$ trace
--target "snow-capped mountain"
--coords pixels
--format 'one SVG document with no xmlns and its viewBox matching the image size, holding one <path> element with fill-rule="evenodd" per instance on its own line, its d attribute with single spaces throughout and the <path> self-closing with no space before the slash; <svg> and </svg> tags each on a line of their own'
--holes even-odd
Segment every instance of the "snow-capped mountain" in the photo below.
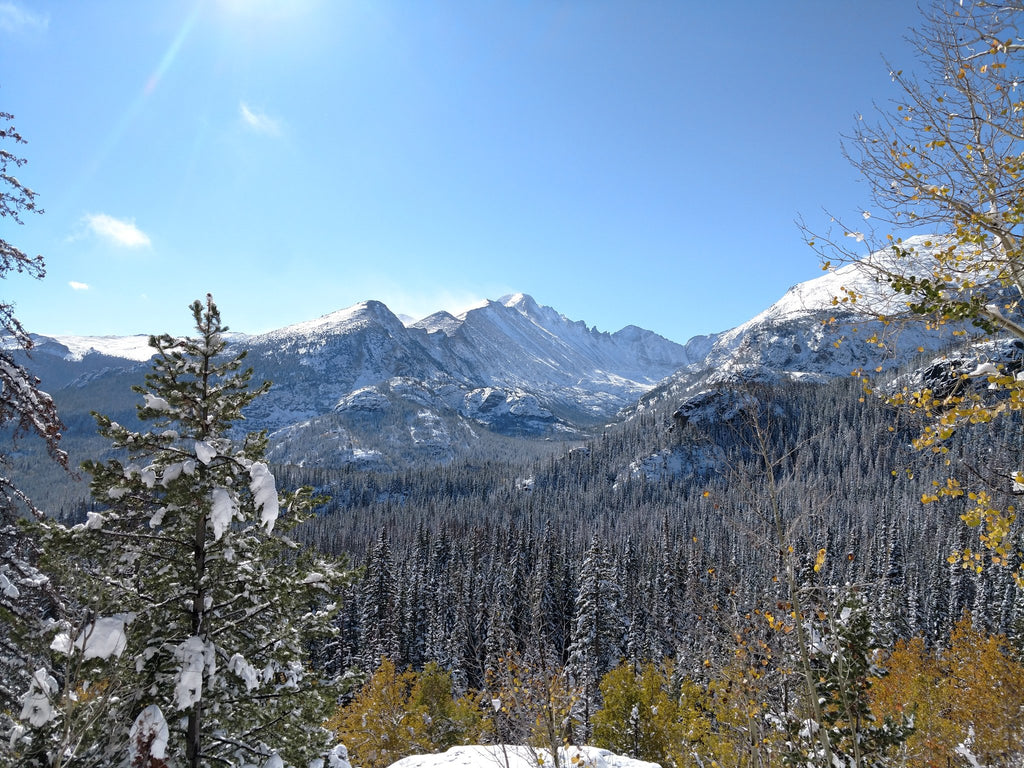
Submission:
<svg viewBox="0 0 1024 768">
<path fill-rule="evenodd" d="M 272 433 L 272 457 L 282 461 L 393 466 L 417 458 L 444 461 L 488 435 L 542 437 L 577 436 L 609 419 L 678 368 L 693 362 L 687 348 L 633 325 L 611 334 L 571 320 L 522 293 L 483 303 L 456 316 L 441 312 L 407 325 L 379 301 L 367 301 L 314 319 L 262 334 L 232 336 L 232 346 L 247 349 L 258 380 L 271 380 L 274 386 L 247 411 L 248 426 L 267 429 Z M 38 338 L 32 362 L 48 389 L 67 403 L 91 403 L 98 411 L 131 411 L 125 378 L 139 379 L 144 369 L 138 336 L 127 339 L 96 337 Z"/>
<path fill-rule="evenodd" d="M 275 382 L 275 389 L 254 408 L 254 418 L 275 429 L 329 413 L 376 412 L 401 400 L 422 407 L 445 410 L 508 432 L 542 433 L 575 429 L 606 420 L 689 360 L 685 348 L 651 332 L 631 327 L 610 335 L 573 321 L 521 294 L 486 303 L 456 316 L 441 312 L 407 326 L 383 304 L 372 300 L 316 319 L 244 340 L 259 374 Z"/>
<path fill-rule="evenodd" d="M 627 420 L 654 409 L 665 416 L 666 427 L 680 435 L 706 434 L 728 425 L 733 431 L 755 413 L 764 413 L 772 396 L 793 383 L 823 383 L 855 374 L 870 376 L 886 392 L 903 382 L 941 392 L 977 366 L 976 337 L 970 324 L 948 324 L 942 331 L 925 329 L 923 322 L 908 320 L 907 296 L 895 294 L 878 269 L 893 269 L 891 252 L 883 250 L 790 288 L 779 300 L 741 325 L 710 338 L 705 355 L 668 377 L 621 414 Z M 621 469 L 620 476 L 709 475 L 723 468 L 714 443 L 695 445 L 684 439 L 652 455 L 638 456 L 630 467 Z M 924 256 L 919 262 L 901 261 L 897 268 L 903 273 L 917 269 L 926 276 L 928 251 L 944 246 L 938 237 L 920 236 L 906 239 L 903 246 Z M 1015 371 L 1021 369 L 1022 344 L 1008 342 L 987 347 L 981 355 Z M 895 379 L 896 369 L 912 370 Z M 856 302 L 842 300 L 856 294 Z"/>
<path fill-rule="evenodd" d="M 669 398 L 680 400 L 719 389 L 729 381 L 757 379 L 766 383 L 784 380 L 820 380 L 848 376 L 853 372 L 886 370 L 902 366 L 919 355 L 944 348 L 952 342 L 952 325 L 946 335 L 924 330 L 920 323 L 900 324 L 898 317 L 906 311 L 905 297 L 895 295 L 887 283 L 879 280 L 876 265 L 890 256 L 883 250 L 865 258 L 791 287 L 779 300 L 741 325 L 707 339 L 705 355 L 691 355 L 691 362 L 641 398 L 639 405 Z M 935 238 L 918 236 L 906 239 L 905 246 L 925 253 Z M 858 296 L 856 304 L 841 301 L 847 288 Z M 893 319 L 887 325 L 874 317 L 885 314 Z M 695 349 L 692 341 L 687 344 L 687 351 Z"/>
<path fill-rule="evenodd" d="M 889 257 L 886 251 L 879 251 L 866 258 L 792 287 L 774 304 L 748 321 L 722 334 L 716 339 L 701 365 L 718 370 L 726 366 L 759 365 L 778 372 L 844 376 L 856 368 L 900 365 L 921 348 L 932 349 L 949 343 L 949 339 L 930 332 L 922 332 L 918 324 L 905 328 L 898 325 L 886 326 L 873 318 L 877 315 L 897 316 L 906 312 L 906 297 L 895 295 L 886 282 L 880 281 L 875 266 Z M 925 253 L 930 237 L 919 236 L 907 239 L 905 246 Z M 857 304 L 844 303 L 845 288 L 858 295 Z M 879 358 L 879 343 L 884 343 L 887 353 Z"/>
<path fill-rule="evenodd" d="M 714 395 L 739 379 L 771 384 L 786 380 L 826 380 L 858 370 L 892 367 L 945 345 L 949 340 L 911 327 L 898 332 L 868 317 L 863 306 L 896 314 L 902 305 L 885 284 L 876 281 L 871 261 L 888 257 L 881 253 L 795 286 L 771 306 L 735 328 L 719 334 L 696 337 L 681 345 L 633 325 L 611 334 L 572 320 L 520 293 L 484 302 L 457 315 L 441 311 L 419 320 L 404 322 L 379 301 L 367 301 L 314 319 L 258 335 L 232 335 L 233 346 L 247 349 L 258 380 L 270 380 L 274 387 L 247 410 L 248 427 L 270 430 L 273 461 L 331 466 L 398 467 L 417 462 L 447 461 L 467 452 L 507 451 L 511 439 L 585 438 L 589 430 L 664 402 L 679 410 L 680 422 L 714 421 L 735 410 Z M 140 382 L 147 365 L 139 362 L 141 338 L 40 338 L 31 365 L 57 399 L 71 433 L 92 428 L 87 412 L 94 409 L 117 418 L 132 418 L 135 403 L 127 386 Z M 857 307 L 833 302 L 846 286 L 862 296 Z M 924 249 L 924 239 L 906 244 Z"/>
</svg>

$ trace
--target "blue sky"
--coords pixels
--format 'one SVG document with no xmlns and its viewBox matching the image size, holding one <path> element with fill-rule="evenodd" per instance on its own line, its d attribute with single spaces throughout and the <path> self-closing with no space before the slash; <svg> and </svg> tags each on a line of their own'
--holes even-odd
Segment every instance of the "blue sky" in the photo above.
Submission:
<svg viewBox="0 0 1024 768">
<path fill-rule="evenodd" d="M 839 139 L 861 112 L 892 95 L 883 55 L 902 69 L 914 65 L 903 35 L 919 16 L 911 0 L 745 0 L 729 3 L 641 0 L 451 0 L 153 0 L 0 0 L 0 104 L 30 143 L 17 149 L 30 162 L 18 172 L 47 211 L 17 227 L 0 220 L 2 236 L 48 262 L 45 281 L 11 275 L 1 288 L 30 332 L 92 335 L 189 331 L 188 303 L 210 291 L 233 330 L 259 333 L 373 298 L 413 317 L 519 291 L 606 332 L 634 323 L 678 341 L 735 326 L 775 301 L 790 285 L 819 275 L 815 256 L 803 243 L 794 219 L 824 221 L 823 206 L 842 214 L 863 209 L 866 190 L 839 153 Z"/>
</svg>

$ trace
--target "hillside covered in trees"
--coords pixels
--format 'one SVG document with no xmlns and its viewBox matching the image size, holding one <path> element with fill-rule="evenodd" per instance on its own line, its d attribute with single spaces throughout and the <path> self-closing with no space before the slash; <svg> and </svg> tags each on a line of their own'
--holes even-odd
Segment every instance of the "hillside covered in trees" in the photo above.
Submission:
<svg viewBox="0 0 1024 768">
<path fill-rule="evenodd" d="M 146 366 L 113 368 L 89 359 L 51 399 L 29 368 L 34 344 L 6 303 L 0 313 L 10 344 L 0 349 L 0 417 L 9 431 L 0 492 L 0 762 L 29 766 L 292 766 L 381 768 L 412 754 L 483 743 L 498 762 L 527 754 L 537 767 L 578 765 L 596 752 L 565 749 L 588 744 L 671 768 L 1017 766 L 1024 757 L 1024 555 L 1015 501 L 1024 490 L 1024 276 L 1020 19 L 1018 3 L 936 3 L 916 37 L 924 65 L 919 77 L 893 72 L 903 100 L 858 128 L 847 154 L 871 185 L 880 235 L 842 225 L 806 240 L 825 259 L 826 278 L 796 286 L 772 307 L 734 330 L 679 346 L 638 329 L 604 336 L 517 295 L 477 313 L 405 326 L 381 304 L 371 302 L 246 346 L 229 337 L 212 295 L 191 304 L 191 336 L 154 335 Z M 87 452 L 88 500 L 48 484 L 41 456 L 63 474 L 69 444 Z M 5 150 L 3 217 L 34 212 L 34 193 L 5 170 L 24 162 Z M 41 278 L 42 263 L 0 239 L 0 275 L 19 270 Z M 87 435 L 81 408 L 62 423 L 56 408 L 103 395 Z M 552 362 L 558 349 L 584 369 L 599 359 L 610 364 L 585 379 Z M 278 371 L 290 386 L 259 382 L 263 371 Z M 42 510 L 26 487 L 56 502 Z M 0 139 L 22 140 L 10 126 Z"/>
</svg>

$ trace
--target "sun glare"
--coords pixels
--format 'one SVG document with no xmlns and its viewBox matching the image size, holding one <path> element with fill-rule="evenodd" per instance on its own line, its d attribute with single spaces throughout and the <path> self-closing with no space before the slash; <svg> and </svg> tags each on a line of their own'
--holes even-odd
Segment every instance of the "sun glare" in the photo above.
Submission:
<svg viewBox="0 0 1024 768">
<path fill-rule="evenodd" d="M 273 22 L 294 18 L 305 14 L 318 4 L 318 0 L 217 0 L 218 7 L 226 14 L 234 18 L 260 23 Z"/>
</svg>

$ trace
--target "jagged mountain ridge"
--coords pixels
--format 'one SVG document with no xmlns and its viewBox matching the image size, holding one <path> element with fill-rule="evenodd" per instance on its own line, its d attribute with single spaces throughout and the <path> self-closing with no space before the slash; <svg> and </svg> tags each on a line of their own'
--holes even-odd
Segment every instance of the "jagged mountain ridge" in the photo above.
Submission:
<svg viewBox="0 0 1024 768">
<path fill-rule="evenodd" d="M 884 354 L 870 338 L 889 331 L 857 309 L 832 304 L 842 285 L 851 287 L 889 311 L 899 310 L 899 299 L 867 269 L 855 264 L 794 286 L 780 300 L 745 323 L 723 333 L 694 337 L 683 346 L 633 326 L 609 334 L 570 320 L 521 293 L 482 303 L 458 315 L 440 311 L 420 320 L 400 319 L 381 302 L 369 301 L 307 321 L 259 335 L 231 334 L 231 344 L 248 349 L 257 380 L 268 379 L 275 385 L 247 411 L 247 427 L 271 430 L 270 459 L 284 464 L 388 470 L 451 461 L 461 456 L 526 458 L 554 439 L 585 440 L 594 428 L 648 414 L 671 427 L 673 411 L 679 411 L 677 422 L 708 426 L 730 420 L 744 405 L 730 401 L 737 382 L 752 381 L 772 387 L 787 381 L 826 381 L 860 368 L 894 367 L 947 344 L 949 340 L 909 328 L 889 340 Z M 140 382 L 148 365 L 134 361 L 140 337 L 109 339 L 64 337 L 40 340 L 31 365 L 55 395 L 69 429 L 66 443 L 72 449 L 81 435 L 94 435 L 90 409 L 121 419 L 133 419 L 136 401 L 128 386 Z M 636 454 L 633 468 L 618 467 L 616 474 L 650 474 L 651 465 L 692 465 L 693 457 Z M 98 443 L 94 438 L 88 450 L 72 460 L 94 456 Z M 698 457 L 700 466 L 714 467 L 712 457 Z"/>
<path fill-rule="evenodd" d="M 636 405 L 627 409 L 625 416 L 633 415 L 653 403 L 668 399 L 684 404 L 688 399 L 721 388 L 729 382 L 756 379 L 767 383 L 783 380 L 824 381 L 862 371 L 885 371 L 903 366 L 920 355 L 940 351 L 955 341 L 953 333 L 959 326 L 950 325 L 945 335 L 924 329 L 921 323 L 902 324 L 898 318 L 906 312 L 905 297 L 896 296 L 886 282 L 879 280 L 874 264 L 889 258 L 887 250 L 870 254 L 864 259 L 792 286 L 777 302 L 739 326 L 707 338 L 705 352 L 642 396 Z M 942 246 L 934 236 L 915 236 L 907 239 L 904 247 L 923 253 Z M 857 305 L 835 300 L 844 296 L 844 287 L 860 295 Z M 875 317 L 884 314 L 892 318 L 887 325 Z M 694 348 L 692 340 L 687 345 L 688 351 Z"/>
<path fill-rule="evenodd" d="M 444 461 L 473 446 L 485 435 L 540 438 L 583 436 L 589 428 L 605 423 L 664 377 L 691 361 L 686 347 L 633 325 L 611 334 L 568 319 L 550 307 L 542 307 L 524 293 L 481 304 L 456 316 L 441 312 L 407 325 L 380 301 L 368 301 L 307 321 L 258 335 L 231 334 L 232 347 L 246 349 L 257 378 L 273 381 L 273 388 L 247 411 L 248 426 L 270 430 L 273 459 L 298 463 L 395 467 L 414 460 Z M 133 404 L 126 387 L 139 381 L 148 364 L 139 362 L 140 337 L 38 337 L 31 364 L 51 392 L 68 407 L 76 424 L 77 412 L 87 407 L 129 418 Z"/>
<path fill-rule="evenodd" d="M 279 390 L 265 398 L 258 418 L 276 428 L 332 410 L 352 410 L 365 400 L 350 396 L 368 389 L 391 401 L 396 379 L 418 382 L 448 407 L 468 417 L 479 418 L 478 400 L 496 407 L 496 397 L 507 403 L 529 398 L 537 415 L 570 430 L 604 421 L 689 360 L 684 347 L 650 332 L 630 327 L 611 335 L 570 320 L 521 293 L 468 310 L 457 317 L 436 314 L 408 327 L 381 302 L 368 301 L 314 320 L 245 339 L 245 343 L 261 372 L 266 369 Z M 524 426 L 527 432 L 545 432 L 538 424 Z M 296 362 L 304 369 L 296 373 L 291 363 Z M 424 400 L 422 391 L 413 399 Z"/>
</svg>

